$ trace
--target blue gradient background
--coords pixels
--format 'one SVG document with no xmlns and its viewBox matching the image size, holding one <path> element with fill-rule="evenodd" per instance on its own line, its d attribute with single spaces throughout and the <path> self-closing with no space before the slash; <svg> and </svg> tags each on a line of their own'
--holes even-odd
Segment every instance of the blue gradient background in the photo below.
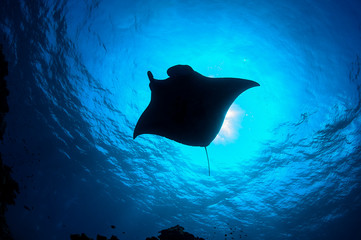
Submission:
<svg viewBox="0 0 361 240">
<path fill-rule="evenodd" d="M 70 234 L 83 232 L 92 237 L 98 233 L 109 237 L 113 234 L 123 239 L 144 239 L 165 228 L 180 224 L 189 232 L 206 239 L 232 239 L 238 239 L 287 239 L 361 239 L 361 115 L 360 60 L 361 46 L 361 3 L 352 0 L 290 1 L 249 1 L 221 0 L 197 1 L 162 0 L 32 1 L 2 0 L 0 20 L 1 39 L 9 65 L 8 87 L 10 91 L 6 134 L 0 147 L 5 163 L 13 168 L 13 177 L 20 183 L 20 192 L 13 207 L 7 211 L 7 220 L 15 239 L 68 239 Z M 209 178 L 204 149 L 182 145 L 158 136 L 144 135 L 132 140 L 132 133 L 138 118 L 150 101 L 150 93 L 146 71 L 151 70 L 156 78 L 166 78 L 166 69 L 177 64 L 188 64 L 203 75 L 217 77 L 241 77 L 259 82 L 261 87 L 250 89 L 238 97 L 231 109 L 237 115 L 228 122 L 231 135 L 225 133 L 208 147 L 212 172 Z"/>
</svg>

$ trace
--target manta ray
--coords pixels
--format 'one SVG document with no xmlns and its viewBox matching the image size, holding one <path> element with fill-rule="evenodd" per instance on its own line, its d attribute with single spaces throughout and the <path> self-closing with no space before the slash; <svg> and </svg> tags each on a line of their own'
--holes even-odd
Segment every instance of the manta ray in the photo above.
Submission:
<svg viewBox="0 0 361 240">
<path fill-rule="evenodd" d="M 142 134 L 152 134 L 159 135 L 186 145 L 205 147 L 208 162 L 209 176 L 210 172 L 208 153 L 206 147 L 214 140 L 221 128 L 227 112 L 231 105 L 240 94 L 246 90 L 253 87 L 260 86 L 257 82 L 249 80 L 237 78 L 212 78 L 204 76 L 197 72 L 187 65 L 176 65 L 167 69 L 168 78 L 164 80 L 156 80 L 150 71 L 147 72 L 150 83 L 151 97 L 150 103 L 140 117 L 135 127 L 133 135 L 133 139 Z"/>
</svg>

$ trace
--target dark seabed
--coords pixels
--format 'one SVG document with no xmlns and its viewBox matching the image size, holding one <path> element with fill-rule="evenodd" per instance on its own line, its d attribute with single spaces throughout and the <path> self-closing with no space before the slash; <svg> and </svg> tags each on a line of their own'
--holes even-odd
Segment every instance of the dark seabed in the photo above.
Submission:
<svg viewBox="0 0 361 240">
<path fill-rule="evenodd" d="M 0 0 L 0 40 L 8 67 L 7 83 L 9 112 L 5 115 L 6 127 L 0 146 L 3 163 L 12 169 L 11 177 L 20 185 L 14 205 L 9 205 L 5 215 L 7 224 L 14 239 L 70 239 L 70 235 L 84 233 L 94 239 L 98 233 L 105 236 L 117 235 L 119 239 L 144 240 L 164 229 L 180 225 L 188 232 L 208 240 L 231 239 L 268 240 L 291 239 L 314 240 L 361 239 L 361 2 L 350 0 L 290 1 L 284 0 L 270 1 L 216 0 L 200 1 L 178 0 L 102 0 L 82 1 Z M 146 134 L 132 139 L 135 123 L 150 101 L 147 72 L 151 70 L 155 78 L 164 80 L 168 68 L 177 64 L 188 64 L 196 71 L 208 77 L 230 77 L 250 79 L 260 83 L 260 87 L 250 89 L 237 98 L 228 113 L 221 132 L 208 148 L 211 170 L 210 177 L 204 148 L 183 145 L 161 137 Z"/>
</svg>

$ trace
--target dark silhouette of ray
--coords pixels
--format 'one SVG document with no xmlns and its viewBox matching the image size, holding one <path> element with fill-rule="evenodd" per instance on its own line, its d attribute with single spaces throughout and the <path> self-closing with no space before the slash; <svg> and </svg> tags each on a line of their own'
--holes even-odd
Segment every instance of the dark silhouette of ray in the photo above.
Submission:
<svg viewBox="0 0 361 240">
<path fill-rule="evenodd" d="M 243 92 L 248 89 L 260 85 L 254 81 L 236 78 L 212 78 L 206 77 L 193 70 L 189 65 L 177 65 L 167 69 L 168 78 L 164 80 L 156 80 L 149 70 L 147 74 L 150 81 L 151 97 L 150 103 L 139 119 L 134 130 L 133 139 L 142 134 L 154 134 L 165 137 L 186 145 L 207 147 L 214 139 L 220 130 L 227 112 L 234 100 Z M 209 163 L 208 153 L 207 158 Z"/>
</svg>

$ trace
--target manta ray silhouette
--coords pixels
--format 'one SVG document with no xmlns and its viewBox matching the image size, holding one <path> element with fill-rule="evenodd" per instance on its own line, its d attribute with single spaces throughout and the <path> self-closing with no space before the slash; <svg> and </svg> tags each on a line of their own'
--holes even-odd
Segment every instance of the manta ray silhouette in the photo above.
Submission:
<svg viewBox="0 0 361 240">
<path fill-rule="evenodd" d="M 150 103 L 139 119 L 135 127 L 133 135 L 133 139 L 142 134 L 152 134 L 159 135 L 186 145 L 205 147 L 209 166 L 209 160 L 206 147 L 214 140 L 220 130 L 228 110 L 233 102 L 241 93 L 250 88 L 260 85 L 256 82 L 250 80 L 235 78 L 212 78 L 206 77 L 193 70 L 189 65 L 177 65 L 167 69 L 168 78 L 164 80 L 156 80 L 149 70 L 147 74 L 150 81 L 151 97 Z"/>
</svg>

